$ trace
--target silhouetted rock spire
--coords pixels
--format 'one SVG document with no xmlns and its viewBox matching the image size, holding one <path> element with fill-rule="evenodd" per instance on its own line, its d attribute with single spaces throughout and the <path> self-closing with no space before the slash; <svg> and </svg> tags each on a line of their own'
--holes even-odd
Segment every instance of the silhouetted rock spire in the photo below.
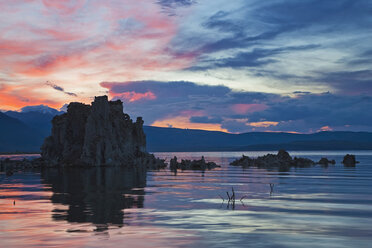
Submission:
<svg viewBox="0 0 372 248">
<path fill-rule="evenodd" d="M 90 105 L 75 102 L 68 104 L 67 113 L 55 117 L 52 121 L 52 133 L 50 137 L 46 138 L 42 147 L 42 158 L 54 164 L 73 165 L 88 165 L 92 166 L 109 165 L 124 165 L 138 160 L 140 158 L 149 164 L 155 163 L 160 161 L 146 161 L 156 159 L 146 152 L 146 137 L 143 130 L 143 121 L 141 117 L 137 118 L 136 122 L 132 121 L 128 114 L 123 113 L 123 104 L 120 100 L 114 101 L 108 101 L 107 96 L 100 96 L 95 98 L 94 102 Z"/>
</svg>

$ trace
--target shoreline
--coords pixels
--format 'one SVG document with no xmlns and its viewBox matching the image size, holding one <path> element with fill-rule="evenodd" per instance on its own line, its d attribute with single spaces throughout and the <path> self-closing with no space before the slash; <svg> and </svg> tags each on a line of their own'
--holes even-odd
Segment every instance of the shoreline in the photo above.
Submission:
<svg viewBox="0 0 372 248">
<path fill-rule="evenodd" d="M 22 154 L 29 155 L 40 155 L 40 152 L 20 152 L 16 151 L 18 152 L 0 152 L 0 156 L 3 155 L 24 155 Z"/>
<path fill-rule="evenodd" d="M 272 152 L 276 152 L 279 150 L 264 149 L 260 149 L 262 150 L 211 150 L 183 151 L 149 151 L 149 153 L 155 154 L 170 153 L 193 153 L 197 154 L 202 153 L 238 153 L 245 152 L 249 153 L 254 152 L 260 152 L 258 153 L 265 152 L 269 153 Z M 339 152 L 352 152 L 356 153 L 365 152 L 372 153 L 372 150 L 360 149 L 345 149 L 341 150 L 333 149 L 329 149 L 321 150 L 323 149 L 313 150 L 309 150 L 299 149 L 297 150 L 287 150 L 285 151 L 298 153 L 299 152 L 305 152 L 305 153 L 309 152 L 313 153 L 314 152 L 332 152 L 330 153 Z M 40 157 L 41 153 L 39 152 L 8 152 L 10 153 L 4 152 L 0 152 L 0 159 L 5 156 L 20 155 L 39 155 Z"/>
</svg>

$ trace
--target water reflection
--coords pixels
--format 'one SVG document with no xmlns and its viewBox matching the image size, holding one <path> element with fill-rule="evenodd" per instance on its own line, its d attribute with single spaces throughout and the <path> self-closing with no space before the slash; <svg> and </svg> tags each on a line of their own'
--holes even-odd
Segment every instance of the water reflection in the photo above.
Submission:
<svg viewBox="0 0 372 248">
<path fill-rule="evenodd" d="M 91 168 L 87 169 L 79 168 L 57 169 L 55 168 L 42 170 L 41 175 L 42 183 L 48 185 L 53 193 L 51 197 L 51 200 L 55 207 L 51 214 L 54 221 L 65 220 L 69 222 L 86 223 L 92 223 L 97 227 L 96 231 L 103 231 L 108 229 L 110 225 L 118 227 L 122 227 L 126 217 L 123 210 L 129 208 L 142 208 L 144 203 L 144 188 L 146 185 L 146 171 L 141 169 L 135 169 L 111 167 L 109 168 Z"/>
<path fill-rule="evenodd" d="M 344 167 L 341 163 L 344 153 L 295 154 L 317 160 L 324 156 L 337 161 L 336 165 L 325 168 L 318 166 L 307 168 L 293 168 L 288 172 L 269 171 L 261 169 L 229 166 L 229 162 L 241 156 L 240 153 L 205 153 L 205 160 L 219 162 L 223 167 L 203 173 L 199 171 L 179 171 L 176 177 L 170 170 L 147 171 L 147 179 L 143 173 L 131 172 L 121 168 L 91 169 L 48 170 L 31 172 L 15 171 L 11 177 L 0 171 L 0 247 L 119 247 L 123 246 L 146 247 L 292 247 L 321 248 L 338 247 L 342 248 L 371 246 L 372 228 L 371 220 L 372 212 L 372 155 L 358 155 L 359 164 L 353 168 Z M 200 154 L 171 154 L 163 153 L 162 158 L 169 158 L 173 155 L 185 159 L 200 159 Z M 231 192 L 233 187 L 236 197 L 235 206 L 228 206 L 226 191 Z"/>
</svg>

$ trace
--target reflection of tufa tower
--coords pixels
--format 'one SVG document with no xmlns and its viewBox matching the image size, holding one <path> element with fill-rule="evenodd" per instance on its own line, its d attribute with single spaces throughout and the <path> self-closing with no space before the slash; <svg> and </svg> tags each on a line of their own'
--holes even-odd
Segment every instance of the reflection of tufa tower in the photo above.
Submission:
<svg viewBox="0 0 372 248">
<path fill-rule="evenodd" d="M 46 139 L 42 147 L 42 157 L 48 161 L 55 164 L 74 165 L 76 164 L 96 166 L 101 165 L 124 165 L 136 158 L 146 155 L 146 138 L 143 129 L 143 121 L 141 117 L 138 117 L 136 122 L 132 122 L 128 114 L 123 113 L 123 104 L 120 100 L 114 101 L 108 101 L 107 96 L 96 97 L 91 106 L 80 103 L 73 102 L 68 105 L 67 113 L 55 117 L 52 122 L 53 126 L 51 136 Z"/>
<path fill-rule="evenodd" d="M 103 231 L 108 229 L 111 225 L 119 227 L 123 227 L 125 220 L 125 213 L 124 209 L 133 208 L 142 208 L 144 204 L 144 195 L 145 193 L 143 189 L 146 185 L 146 173 L 145 168 L 128 168 L 120 167 L 94 168 L 47 168 L 41 171 L 41 179 L 43 183 L 48 185 L 53 193 L 51 200 L 54 205 L 53 215 L 52 218 L 57 221 L 60 220 L 77 223 L 91 223 L 97 226 L 96 231 Z"/>
</svg>

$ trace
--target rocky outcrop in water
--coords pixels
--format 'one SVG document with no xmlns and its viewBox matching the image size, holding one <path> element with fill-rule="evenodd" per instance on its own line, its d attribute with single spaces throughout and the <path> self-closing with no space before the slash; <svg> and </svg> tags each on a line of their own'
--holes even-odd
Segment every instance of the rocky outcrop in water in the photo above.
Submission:
<svg viewBox="0 0 372 248">
<path fill-rule="evenodd" d="M 180 163 L 179 161 L 178 163 L 176 155 L 174 158 L 170 160 L 170 169 L 173 171 L 178 169 L 185 170 L 210 170 L 219 167 L 216 163 L 212 162 L 206 162 L 203 155 L 200 160 L 186 160 L 182 159 Z"/>
<path fill-rule="evenodd" d="M 42 147 L 41 157 L 50 164 L 96 166 L 115 165 L 141 164 L 145 162 L 150 168 L 157 167 L 165 167 L 164 160 L 160 160 L 151 155 L 146 152 L 146 137 L 143 130 L 143 121 L 141 117 L 137 118 L 136 122 L 132 121 L 128 114 L 123 113 L 123 105 L 120 100 L 114 101 L 108 101 L 107 96 L 96 97 L 92 105 L 73 102 L 68 105 L 67 113 L 55 117 L 52 121 L 52 132 L 50 137 L 46 138 Z"/>
<path fill-rule="evenodd" d="M 281 149 L 277 154 L 269 154 L 255 158 L 251 158 L 243 155 L 241 158 L 234 161 L 229 165 L 247 167 L 270 168 L 277 168 L 285 170 L 291 167 L 309 167 L 315 165 L 315 162 L 309 159 L 305 158 L 298 158 L 296 157 L 292 158 L 289 153 Z"/>
<path fill-rule="evenodd" d="M 329 160 L 326 158 L 321 158 L 318 162 L 317 164 L 319 164 L 323 166 L 328 166 L 330 164 L 334 165 L 336 163 L 335 160 Z"/>
<path fill-rule="evenodd" d="M 348 155 L 345 155 L 342 162 L 344 165 L 345 166 L 353 167 L 357 164 L 355 163 L 359 163 L 356 160 L 355 155 L 350 154 L 346 154 Z"/>
</svg>

